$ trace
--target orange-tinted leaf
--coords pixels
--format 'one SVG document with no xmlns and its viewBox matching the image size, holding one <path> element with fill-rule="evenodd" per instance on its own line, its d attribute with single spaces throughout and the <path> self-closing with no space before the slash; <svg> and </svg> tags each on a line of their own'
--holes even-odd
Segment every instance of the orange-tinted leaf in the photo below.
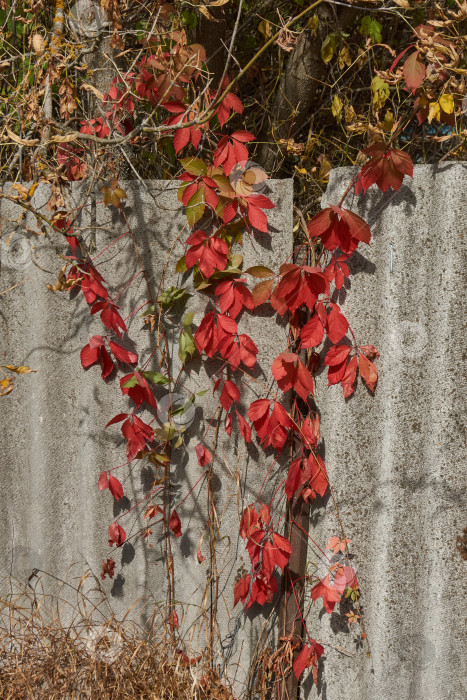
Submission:
<svg viewBox="0 0 467 700">
<path fill-rule="evenodd" d="M 172 531 L 174 533 L 175 537 L 179 537 L 182 535 L 181 526 L 181 522 L 179 517 L 175 509 L 174 509 L 169 520 L 169 527 Z"/>
<path fill-rule="evenodd" d="M 359 368 L 360 374 L 363 380 L 366 384 L 370 391 L 374 392 L 377 384 L 378 376 L 378 372 L 376 366 L 362 353 L 360 353 L 359 358 Z"/>
</svg>

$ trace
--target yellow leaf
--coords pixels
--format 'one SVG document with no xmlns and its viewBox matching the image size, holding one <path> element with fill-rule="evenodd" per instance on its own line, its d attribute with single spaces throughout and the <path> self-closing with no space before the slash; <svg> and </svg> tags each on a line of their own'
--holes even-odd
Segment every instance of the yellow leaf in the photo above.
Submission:
<svg viewBox="0 0 467 700">
<path fill-rule="evenodd" d="M 209 11 L 206 6 L 200 6 L 198 9 L 208 20 L 216 22 L 219 22 L 220 20 L 215 19 Z"/>
<path fill-rule="evenodd" d="M 104 102 L 105 96 L 100 90 L 94 86 L 88 83 L 83 83 L 80 85 L 80 89 L 90 91 L 99 99 Z"/>
<path fill-rule="evenodd" d="M 428 123 L 429 121 L 430 125 L 434 118 L 435 119 L 440 122 L 440 106 L 439 102 L 430 102 L 429 104 Z"/>
<path fill-rule="evenodd" d="M 356 117 L 356 114 L 354 109 L 352 105 L 348 106 L 345 106 L 345 119 L 347 123 L 351 123 L 355 121 Z"/>
<path fill-rule="evenodd" d="M 383 107 L 390 94 L 389 85 L 383 80 L 379 76 L 375 76 L 372 81 L 371 86 L 373 96 L 372 98 L 373 108 L 374 113 Z"/>
<path fill-rule="evenodd" d="M 0 396 L 4 396 L 10 393 L 13 389 L 13 380 L 10 378 L 7 378 L 0 380 Z"/>
<path fill-rule="evenodd" d="M 33 370 L 26 366 L 25 366 L 24 366 L 2 365 L 2 367 L 7 369 L 18 374 L 25 374 L 33 372 L 36 372 L 36 370 Z"/>
<path fill-rule="evenodd" d="M 32 146 L 36 145 L 40 143 L 39 139 L 29 139 L 31 140 L 21 138 L 18 136 L 13 132 L 6 125 L 6 129 L 7 133 L 11 140 L 21 145 L 26 146 Z"/>
<path fill-rule="evenodd" d="M 258 30 L 263 36 L 265 40 L 266 40 L 271 37 L 272 33 L 270 21 L 262 19 L 258 26 Z"/>
<path fill-rule="evenodd" d="M 341 100 L 338 95 L 335 95 L 332 101 L 332 106 L 331 110 L 333 115 L 336 119 L 340 121 L 342 114 L 343 104 Z"/>
<path fill-rule="evenodd" d="M 394 116 L 392 112 L 393 111 L 387 110 L 384 119 L 381 123 L 381 127 L 386 131 L 389 132 L 392 130 L 394 122 Z"/>
<path fill-rule="evenodd" d="M 317 15 L 315 13 L 310 19 L 307 24 L 307 28 L 311 30 L 316 37 L 317 33 L 319 26 L 319 20 Z"/>
<path fill-rule="evenodd" d="M 452 95 L 448 94 L 443 94 L 439 99 L 439 103 L 442 110 L 447 114 L 451 114 L 454 110 L 454 100 Z"/>
<path fill-rule="evenodd" d="M 351 67 L 352 61 L 350 53 L 348 46 L 344 46 L 340 53 L 339 52 L 338 61 L 338 65 L 341 71 L 342 70 L 343 70 L 346 65 Z"/>
</svg>

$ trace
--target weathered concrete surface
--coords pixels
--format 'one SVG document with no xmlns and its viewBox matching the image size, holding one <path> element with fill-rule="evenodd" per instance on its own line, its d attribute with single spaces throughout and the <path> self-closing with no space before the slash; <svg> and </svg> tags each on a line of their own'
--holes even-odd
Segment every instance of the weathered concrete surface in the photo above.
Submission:
<svg viewBox="0 0 467 700">
<path fill-rule="evenodd" d="M 14 392 L 0 400 L 1 439 L 0 556 L 3 572 L 24 580 L 35 567 L 66 579 L 69 564 L 78 562 L 73 574 L 80 575 L 88 565 L 98 575 L 103 558 L 113 555 L 117 563 L 115 580 L 103 583 L 115 613 L 120 619 L 138 598 L 150 595 L 153 601 L 165 601 L 165 578 L 160 526 L 153 527 L 154 535 L 145 541 L 130 538 L 146 523 L 135 511 L 121 521 L 130 540 L 118 551 L 107 547 L 107 527 L 119 513 L 136 504 L 150 490 L 154 477 L 153 467 L 143 460 L 116 472 L 125 489 L 125 501 L 113 504 L 110 493 L 96 490 L 100 471 L 126 462 L 125 445 L 118 426 L 103 430 L 108 420 L 131 404 L 122 398 L 116 377 L 104 384 L 97 365 L 84 372 L 80 365 L 79 352 L 93 334 L 104 332 L 99 318 L 91 317 L 81 295 L 70 301 L 68 293 L 53 294 L 46 289 L 46 282 L 55 283 L 60 265 L 47 242 L 34 240 L 33 257 L 40 268 L 31 263 L 29 248 L 22 257 L 20 243 L 16 258 L 3 248 L 0 292 L 22 282 L 13 291 L 0 296 L 2 329 L 0 352 L 1 363 L 26 364 L 38 372 L 16 379 Z M 253 445 L 247 448 L 235 429 L 229 441 L 222 424 L 215 466 L 216 502 L 223 538 L 218 547 L 218 565 L 221 575 L 219 614 L 221 639 L 232 627 L 233 585 L 238 566 L 249 563 L 242 540 L 238 540 L 239 513 L 246 504 L 255 501 L 270 461 Z M 128 195 L 125 210 L 156 294 L 172 242 L 186 224 L 173 187 L 166 192 L 167 182 L 146 183 L 147 190 L 133 183 L 122 183 Z M 206 581 L 208 555 L 206 534 L 201 548 L 207 561 L 199 565 L 195 555 L 206 521 L 206 496 L 198 487 L 179 509 L 183 536 L 173 541 L 176 599 L 182 604 L 177 609 L 180 619 L 183 609 L 189 622 L 197 618 Z M 174 505 L 185 496 L 201 476 L 194 449 L 218 402 L 212 395 L 212 368 L 206 372 L 199 362 L 193 362 L 177 391 L 188 398 L 187 391 L 209 390 L 196 406 L 195 419 L 187 433 L 187 447 L 174 451 L 173 478 Z M 261 261 L 275 270 L 292 251 L 292 182 L 271 182 L 271 196 L 278 206 L 270 213 L 271 235 L 244 239 L 244 269 Z M 258 378 L 267 383 L 272 360 L 286 345 L 287 329 L 272 316 L 243 314 L 239 319 L 239 328 L 253 337 L 260 348 Z M 130 237 L 125 236 L 98 258 L 98 268 L 115 294 L 139 272 Z M 266 608 L 252 625 L 251 616 L 239 615 L 240 629 L 234 641 L 230 676 L 237 678 L 239 691 L 260 629 L 271 610 Z M 98 208 L 98 247 L 99 251 L 127 230 L 116 210 Z M 153 349 L 152 338 L 137 314 L 128 319 L 129 335 L 135 342 L 143 362 Z M 118 300 L 125 316 L 146 301 L 146 287 L 141 275 Z M 20 209 L 2 201 L 3 239 L 13 230 Z M 180 285 L 181 279 L 171 273 L 184 248 L 177 244 L 164 286 Z M 195 311 L 195 322 L 201 321 L 207 299 L 190 298 L 185 311 Z M 47 190 L 40 186 L 33 197 L 36 206 L 47 202 Z M 243 387 L 246 405 L 254 399 L 253 388 Z M 81 226 L 89 225 L 89 214 L 86 209 L 76 223 Z M 173 339 L 176 356 L 179 328 L 175 322 Z M 80 185 L 73 187 L 72 200 L 79 201 Z M 277 465 L 273 470 L 270 488 L 274 488 Z M 155 417 L 144 410 L 141 417 L 151 420 Z M 64 252 L 67 246 L 57 239 L 58 248 Z M 158 386 L 158 399 L 168 392 Z M 35 229 L 35 221 L 28 216 L 28 225 Z"/>
<path fill-rule="evenodd" d="M 442 163 L 438 166 L 416 166 L 413 182 L 407 177 L 398 193 L 382 193 L 373 187 L 365 196 L 347 198 L 345 205 L 369 221 L 374 239 L 370 247 L 363 246 L 352 265 L 351 288 L 339 297 L 359 344 L 375 344 L 382 356 L 377 362 L 380 380 L 374 398 L 359 381 L 356 395 L 346 402 L 340 386 L 327 388 L 325 374 L 320 377 L 317 390 L 325 445 L 325 462 L 336 494 L 347 537 L 353 538 L 351 549 L 362 590 L 362 604 L 372 659 L 354 645 L 355 632 L 344 623 L 346 608 L 337 606 L 331 617 L 325 613 L 318 619 L 316 603 L 307 618 L 314 637 L 349 650 L 353 656 L 346 656 L 328 645 L 319 684 L 319 697 L 329 700 L 462 700 L 467 697 L 465 634 L 465 604 L 466 564 L 456 550 L 456 538 L 467 524 L 465 496 L 465 297 L 466 291 L 465 256 L 467 164 Z M 340 534 L 331 499 L 325 509 L 315 509 L 313 538 L 325 545 L 329 536 Z M 332 171 L 324 204 L 337 203 L 355 171 L 347 168 Z M 302 691 L 303 698 L 318 697 L 309 680 Z M 313 563 L 318 561 L 315 548 L 308 555 Z M 390 245 L 394 253 L 391 273 Z"/>
</svg>

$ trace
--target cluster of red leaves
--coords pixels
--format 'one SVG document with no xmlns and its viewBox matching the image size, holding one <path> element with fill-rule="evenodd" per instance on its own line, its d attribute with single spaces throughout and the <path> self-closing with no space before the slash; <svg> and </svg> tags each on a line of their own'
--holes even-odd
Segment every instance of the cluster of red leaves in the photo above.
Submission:
<svg viewBox="0 0 467 700">
<path fill-rule="evenodd" d="M 260 504 L 257 511 L 254 505 L 247 506 L 243 513 L 240 525 L 240 535 L 246 542 L 246 547 L 251 561 L 253 574 L 247 574 L 238 580 L 234 588 L 234 607 L 240 599 L 246 610 L 256 601 L 260 606 L 272 601 L 274 594 L 277 590 L 277 580 L 274 575 L 275 567 L 283 571 L 288 562 L 292 550 L 288 540 L 274 531 L 271 521 L 270 508 L 264 504 Z"/>
<path fill-rule="evenodd" d="M 305 502 L 309 502 L 315 499 L 317 495 L 324 496 L 328 487 L 328 479 L 325 465 L 321 457 L 312 452 L 306 457 L 293 460 L 289 467 L 288 475 L 285 484 L 284 489 L 289 500 L 298 492 Z"/>
<path fill-rule="evenodd" d="M 242 362 L 246 367 L 251 368 L 255 365 L 258 348 L 250 337 L 245 334 L 238 334 L 237 322 L 229 316 L 211 311 L 204 317 L 195 333 L 195 342 L 199 352 L 205 352 L 208 357 L 212 358 L 218 353 L 222 359 L 228 362 L 233 369 L 237 369 Z"/>
<path fill-rule="evenodd" d="M 102 369 L 102 378 L 105 379 L 112 373 L 114 366 L 105 346 L 106 339 L 102 336 L 97 335 L 92 336 L 88 344 L 82 348 L 80 355 L 82 365 L 85 369 L 94 364 L 100 362 Z M 107 340 L 109 348 L 115 358 L 121 362 L 129 364 L 137 364 L 138 358 L 136 354 L 126 350 L 121 346 L 113 341 Z"/>
<path fill-rule="evenodd" d="M 399 190 L 405 175 L 413 176 L 413 164 L 409 155 L 403 151 L 397 149 L 387 148 L 383 143 L 377 143 L 363 150 L 364 153 L 370 157 L 370 160 L 364 164 L 359 173 L 355 189 L 357 195 L 363 190 L 364 194 L 374 182 L 382 192 L 386 192 L 390 188 L 396 191 Z"/>
<path fill-rule="evenodd" d="M 344 395 L 347 398 L 353 394 L 358 372 L 370 391 L 374 392 L 378 378 L 378 371 L 372 360 L 379 357 L 379 353 L 374 346 L 369 345 L 359 347 L 357 352 L 348 345 L 341 344 L 335 346 L 330 349 L 325 358 L 325 365 L 328 366 L 328 386 L 340 383 L 343 389 Z"/>
</svg>

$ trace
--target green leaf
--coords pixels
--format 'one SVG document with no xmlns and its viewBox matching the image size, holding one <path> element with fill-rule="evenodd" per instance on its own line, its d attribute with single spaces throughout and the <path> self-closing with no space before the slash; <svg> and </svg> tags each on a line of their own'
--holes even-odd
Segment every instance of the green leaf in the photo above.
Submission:
<svg viewBox="0 0 467 700">
<path fill-rule="evenodd" d="M 167 307 L 179 301 L 185 297 L 192 296 L 187 292 L 186 288 L 176 288 L 172 286 L 166 290 L 159 296 L 157 300 L 162 306 Z"/>
<path fill-rule="evenodd" d="M 373 111 L 377 111 L 383 107 L 390 94 L 390 89 L 388 84 L 378 76 L 375 76 L 373 79 L 371 84 L 372 94 Z"/>
<path fill-rule="evenodd" d="M 189 326 L 193 322 L 194 314 L 193 312 L 188 312 L 190 313 L 186 313 L 183 320 L 183 324 L 185 327 Z"/>
<path fill-rule="evenodd" d="M 229 263 L 229 267 L 234 268 L 238 268 L 242 265 L 243 261 L 243 256 L 239 254 L 234 254 L 230 259 Z"/>
<path fill-rule="evenodd" d="M 198 158 L 186 158 L 179 160 L 184 169 L 190 174 L 194 176 L 205 175 L 207 170 L 207 165 L 202 159 Z"/>
<path fill-rule="evenodd" d="M 338 44 L 339 38 L 339 34 L 334 32 L 326 36 L 323 42 L 321 49 L 321 55 L 324 62 L 326 63 L 330 62 L 333 57 Z"/>
<path fill-rule="evenodd" d="M 169 441 L 173 439 L 179 432 L 174 424 L 170 423 L 165 423 L 162 428 L 158 428 L 154 430 L 155 435 L 161 440 L 165 441 Z"/>
<path fill-rule="evenodd" d="M 182 415 L 195 401 L 195 395 L 192 395 L 187 401 L 187 402 L 178 408 L 170 412 L 172 416 L 177 415 Z"/>
<path fill-rule="evenodd" d="M 265 266 L 260 265 L 258 266 L 253 266 L 247 269 L 245 273 L 257 278 L 268 278 L 274 276 L 274 272 Z"/>
<path fill-rule="evenodd" d="M 205 187 L 201 188 L 192 196 L 187 205 L 185 212 L 188 222 L 191 227 L 203 216 L 205 208 L 204 195 L 204 188 Z"/>
<path fill-rule="evenodd" d="M 186 26 L 192 29 L 196 28 L 197 24 L 197 17 L 195 13 L 188 10 L 183 10 L 181 14 L 182 25 Z"/>
<path fill-rule="evenodd" d="M 144 317 L 153 314 L 156 310 L 154 305 L 152 305 L 138 317 Z"/>
<path fill-rule="evenodd" d="M 139 383 L 137 378 L 133 376 L 122 385 L 122 387 L 129 388 L 135 387 Z"/>
<path fill-rule="evenodd" d="M 183 273 L 187 271 L 185 256 L 182 256 L 177 262 L 175 267 L 175 271 L 178 273 Z"/>
<path fill-rule="evenodd" d="M 178 355 L 181 361 L 185 363 L 188 355 L 191 358 L 196 351 L 196 347 L 192 333 L 190 329 L 187 326 L 180 334 Z"/>
<path fill-rule="evenodd" d="M 381 43 L 382 39 L 382 26 L 377 20 L 370 16 L 364 16 L 361 22 L 360 31 L 363 36 L 369 36 L 373 43 Z"/>
<path fill-rule="evenodd" d="M 140 373 L 147 379 L 153 383 L 159 385 L 164 385 L 168 384 L 170 380 L 164 375 L 157 371 L 145 371 Z"/>
<path fill-rule="evenodd" d="M 166 455 L 158 453 L 151 453 L 149 460 L 153 463 L 166 464 L 170 462 L 170 458 Z"/>
</svg>

